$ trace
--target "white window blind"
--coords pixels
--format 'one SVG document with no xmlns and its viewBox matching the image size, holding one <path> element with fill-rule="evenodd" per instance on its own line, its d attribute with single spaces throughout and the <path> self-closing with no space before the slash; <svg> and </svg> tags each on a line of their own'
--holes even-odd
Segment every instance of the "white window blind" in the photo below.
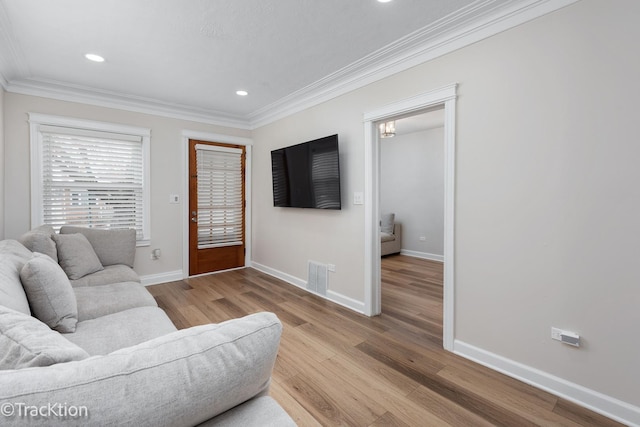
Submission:
<svg viewBox="0 0 640 427">
<path fill-rule="evenodd" d="M 36 222 L 52 225 L 57 230 L 63 225 L 75 225 L 107 229 L 134 228 L 137 233 L 137 241 L 148 240 L 148 199 L 148 187 L 146 181 L 147 157 L 144 144 L 146 136 L 131 134 L 35 123 L 38 143 L 39 165 L 31 165 L 37 167 L 40 180 L 37 196 L 39 200 L 32 200 L 36 207 Z"/>
<path fill-rule="evenodd" d="M 239 245 L 243 244 L 243 231 L 244 211 L 242 157 L 243 150 L 235 148 L 196 144 L 198 219 L 198 249 Z"/>
</svg>

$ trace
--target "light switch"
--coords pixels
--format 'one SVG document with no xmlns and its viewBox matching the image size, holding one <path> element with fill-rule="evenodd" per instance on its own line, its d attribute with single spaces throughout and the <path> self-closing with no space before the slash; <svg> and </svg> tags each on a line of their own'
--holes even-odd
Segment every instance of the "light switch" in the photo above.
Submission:
<svg viewBox="0 0 640 427">
<path fill-rule="evenodd" d="M 361 192 L 354 192 L 353 199 L 354 206 L 355 205 L 363 205 L 364 201 L 364 194 Z"/>
</svg>

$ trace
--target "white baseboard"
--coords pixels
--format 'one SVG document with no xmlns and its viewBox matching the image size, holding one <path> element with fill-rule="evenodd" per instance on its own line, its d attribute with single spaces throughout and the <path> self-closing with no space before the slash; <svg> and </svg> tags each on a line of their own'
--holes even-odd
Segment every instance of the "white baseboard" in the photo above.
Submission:
<svg viewBox="0 0 640 427">
<path fill-rule="evenodd" d="M 141 282 L 144 286 L 148 286 L 163 283 L 181 280 L 183 279 L 183 270 L 176 270 L 162 273 L 141 276 L 140 278 Z"/>
<path fill-rule="evenodd" d="M 364 302 L 351 298 L 336 292 L 329 289 L 327 293 L 326 299 L 336 303 L 364 315 Z"/>
<path fill-rule="evenodd" d="M 431 260 L 435 261 L 444 262 L 444 256 L 440 255 L 423 252 L 402 249 L 400 253 L 403 255 L 419 258 L 424 259 Z"/>
<path fill-rule="evenodd" d="M 251 266 L 253 268 L 264 273 L 277 278 L 291 284 L 295 285 L 295 286 L 306 290 L 306 281 L 303 280 L 296 277 L 272 268 L 252 261 Z"/>
<path fill-rule="evenodd" d="M 256 262 L 252 262 L 251 266 L 257 270 L 291 284 L 308 292 L 328 300 L 364 315 L 364 303 L 331 290 L 327 290 L 327 295 L 322 295 L 306 289 L 307 282 L 304 280 Z"/>
<path fill-rule="evenodd" d="M 455 339 L 453 352 L 461 356 L 521 381 L 573 402 L 629 426 L 640 426 L 640 407 L 624 402 L 545 372 L 463 342 Z"/>
</svg>

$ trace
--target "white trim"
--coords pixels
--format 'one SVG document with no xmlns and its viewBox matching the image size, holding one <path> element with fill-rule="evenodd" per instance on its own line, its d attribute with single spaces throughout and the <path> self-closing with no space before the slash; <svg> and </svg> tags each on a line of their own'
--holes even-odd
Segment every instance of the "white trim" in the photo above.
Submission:
<svg viewBox="0 0 640 427">
<path fill-rule="evenodd" d="M 269 275 L 279 279 L 302 289 L 307 290 L 306 288 L 307 282 L 304 280 L 272 268 L 265 265 L 260 264 L 256 262 L 251 262 L 251 267 L 261 272 Z"/>
<path fill-rule="evenodd" d="M 357 312 L 364 314 L 364 303 L 331 290 L 327 290 L 327 295 L 322 295 L 307 289 L 307 282 L 304 280 L 264 265 L 252 261 L 251 267 L 261 272 L 286 282 L 317 296 Z"/>
<path fill-rule="evenodd" d="M 400 253 L 402 255 L 423 259 L 441 262 L 444 262 L 444 256 L 442 255 L 433 254 L 429 253 L 410 250 L 402 249 Z"/>
<path fill-rule="evenodd" d="M 117 134 L 137 135 L 150 137 L 151 133 L 151 129 L 142 127 L 126 125 L 121 125 L 116 123 L 104 122 L 91 120 L 79 119 L 71 117 L 37 113 L 28 113 L 30 123 L 41 125 L 45 125 L 63 127 L 67 127 L 77 129 L 85 129 L 95 131 L 111 132 Z"/>
<path fill-rule="evenodd" d="M 46 79 L 11 78 L 15 76 L 26 76 L 30 74 L 22 53 L 10 30 L 5 30 L 6 12 L 0 10 L 0 34 L 9 47 L 11 54 L 10 63 L 0 63 L 0 81 L 7 92 L 17 93 L 124 110 L 241 129 L 255 129 L 285 117 L 415 66 L 439 57 L 572 4 L 579 0 L 514 0 L 507 2 L 497 2 L 493 0 L 478 0 L 452 14 L 406 36 L 335 72 L 301 89 L 246 115 L 234 115 L 215 110 L 199 108 L 110 91 L 102 90 Z"/>
<path fill-rule="evenodd" d="M 130 95 L 75 85 L 63 82 L 40 79 L 14 79 L 7 82 L 4 89 L 8 92 L 53 99 L 127 111 L 202 123 L 241 129 L 251 129 L 248 121 L 243 117 L 232 115 L 219 111 L 166 102 L 160 100 Z"/>
<path fill-rule="evenodd" d="M 575 403 L 586 408 L 627 425 L 636 426 L 640 425 L 640 407 L 632 405 L 601 393 L 540 370 L 477 347 L 459 340 L 454 340 L 453 353 L 468 359 L 538 388 Z"/>
<path fill-rule="evenodd" d="M 427 108 L 441 104 L 456 98 L 457 83 L 454 83 L 426 92 L 391 103 L 371 111 L 367 112 L 363 115 L 364 121 L 380 121 L 388 119 L 391 116 L 404 116 L 421 111 Z"/>
<path fill-rule="evenodd" d="M 333 73 L 248 115 L 252 129 L 260 127 L 385 78 L 434 59 L 574 3 L 579 0 L 519 0 L 502 3 L 491 0 L 481 0 L 459 10 L 450 15 L 404 37 Z"/>
<path fill-rule="evenodd" d="M 364 302 L 351 298 L 331 290 L 327 290 L 326 299 L 350 309 L 364 315 Z"/>
<path fill-rule="evenodd" d="M 246 202 L 245 213 L 245 267 L 251 266 L 252 246 L 252 219 L 251 215 L 252 209 L 252 151 L 253 141 L 251 138 L 189 130 L 186 129 L 182 131 L 182 139 L 183 149 L 181 150 L 183 158 L 182 160 L 183 170 L 181 174 L 182 178 L 183 194 L 183 206 L 182 213 L 183 249 L 183 278 L 189 277 L 189 226 L 188 219 L 190 218 L 189 211 L 189 181 L 188 177 L 189 169 L 189 140 L 191 139 L 209 142 L 214 142 L 239 145 L 245 146 L 246 157 L 245 160 L 245 198 Z"/>
<path fill-rule="evenodd" d="M 376 132 L 377 122 L 395 119 L 443 104 L 445 109 L 444 127 L 445 163 L 444 246 L 444 277 L 443 290 L 444 294 L 443 313 L 443 345 L 445 349 L 452 350 L 454 337 L 454 310 L 455 306 L 454 291 L 454 229 L 455 211 L 454 207 L 455 193 L 455 117 L 457 84 L 453 84 L 396 102 L 364 113 L 365 173 L 365 272 L 365 314 L 371 316 L 381 313 L 380 245 L 377 237 L 380 223 L 380 142 Z"/>
<path fill-rule="evenodd" d="M 147 286 L 164 283 L 182 280 L 183 278 L 183 274 L 182 270 L 177 270 L 161 273 L 140 276 L 140 280 L 142 285 Z"/>
<path fill-rule="evenodd" d="M 381 313 L 381 292 L 374 292 L 375 284 L 381 284 L 381 265 L 380 261 L 381 249 L 379 242 L 379 223 L 380 199 L 379 192 L 380 184 L 379 180 L 380 160 L 380 144 L 377 138 L 377 126 L 371 121 L 365 121 L 364 126 L 365 148 L 364 152 L 365 172 L 364 194 L 365 234 L 364 244 L 365 266 L 364 276 L 365 282 L 365 297 L 364 314 L 368 316 L 374 316 Z"/>
</svg>

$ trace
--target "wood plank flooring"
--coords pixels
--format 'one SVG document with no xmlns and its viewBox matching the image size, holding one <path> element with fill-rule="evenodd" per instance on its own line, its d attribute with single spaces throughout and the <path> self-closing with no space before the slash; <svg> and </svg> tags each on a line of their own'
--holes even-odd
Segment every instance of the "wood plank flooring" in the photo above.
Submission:
<svg viewBox="0 0 640 427">
<path fill-rule="evenodd" d="M 212 322 L 219 322 L 259 311 L 270 311 L 277 314 L 284 326 L 270 393 L 300 426 L 553 426 L 616 426 L 620 424 L 564 400 L 442 350 L 442 263 L 398 255 L 382 258 L 382 315 L 374 318 L 363 316 L 253 269 L 245 269 L 152 286 L 148 288 L 176 325 L 181 328 Z"/>
</svg>

